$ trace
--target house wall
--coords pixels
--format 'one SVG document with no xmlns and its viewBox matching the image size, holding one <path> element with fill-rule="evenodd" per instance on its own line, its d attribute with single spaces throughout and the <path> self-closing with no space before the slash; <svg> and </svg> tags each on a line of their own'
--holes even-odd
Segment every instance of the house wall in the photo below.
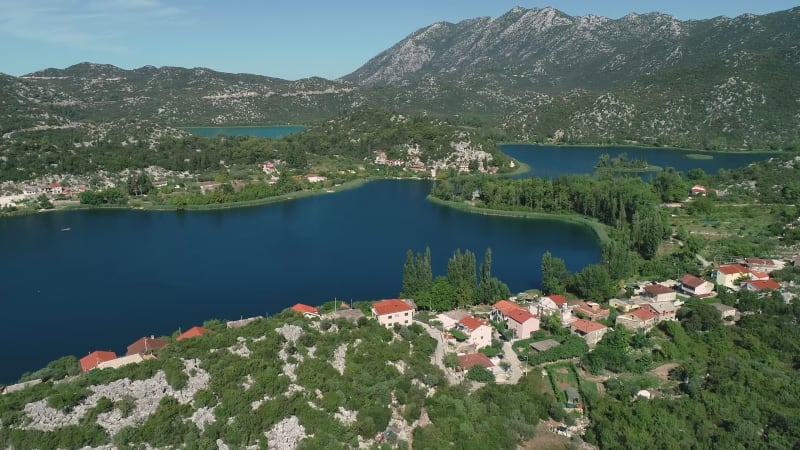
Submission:
<svg viewBox="0 0 800 450">
<path fill-rule="evenodd" d="M 607 328 L 591 332 L 585 335 L 584 338 L 588 345 L 592 346 L 597 344 L 608 330 Z"/>
<path fill-rule="evenodd" d="M 540 329 L 540 323 L 538 318 L 532 318 L 521 324 L 512 319 L 508 319 L 507 322 L 509 329 L 513 329 L 517 338 L 520 339 L 525 339 L 530 337 L 532 333 Z"/>
<path fill-rule="evenodd" d="M 618 316 L 615 322 L 617 326 L 623 326 L 630 330 L 637 331 L 641 329 L 648 330 L 654 326 L 652 322 L 648 323 L 642 321 L 635 316 L 631 316 L 626 314 Z"/>
<path fill-rule="evenodd" d="M 742 277 L 746 274 L 735 274 L 727 275 L 723 273 L 718 271 L 716 278 L 716 283 L 732 289 L 736 287 L 734 281 Z"/>
<path fill-rule="evenodd" d="M 436 319 L 440 321 L 442 324 L 444 329 L 449 329 L 455 326 L 455 325 L 458 321 L 454 319 L 443 313 L 436 315 Z"/>
<path fill-rule="evenodd" d="M 410 310 L 397 313 L 381 315 L 377 315 L 373 309 L 373 315 L 376 316 L 378 323 L 386 327 L 391 327 L 397 323 L 408 326 L 412 324 L 413 316 L 413 310 Z"/>
<path fill-rule="evenodd" d="M 476 349 L 480 349 L 490 345 L 492 338 L 492 327 L 484 325 L 479 327 L 475 330 L 470 333 L 468 341 L 471 344 L 475 345 Z"/>
</svg>

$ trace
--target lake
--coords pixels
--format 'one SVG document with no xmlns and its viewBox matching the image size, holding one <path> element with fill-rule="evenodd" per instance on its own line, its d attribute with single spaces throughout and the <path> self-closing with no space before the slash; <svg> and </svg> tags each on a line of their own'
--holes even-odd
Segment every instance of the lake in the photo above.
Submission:
<svg viewBox="0 0 800 450">
<path fill-rule="evenodd" d="M 672 167 L 678 171 L 685 172 L 695 168 L 699 168 L 710 174 L 716 174 L 719 169 L 734 169 L 744 167 L 754 162 L 766 160 L 775 155 L 767 153 L 716 153 L 687 150 L 621 147 L 575 147 L 524 145 L 503 145 L 499 148 L 506 154 L 529 165 L 532 170 L 517 177 L 554 177 L 565 174 L 592 174 L 601 155 L 607 153 L 612 160 L 623 153 L 627 154 L 628 161 L 639 159 L 647 161 L 649 165 L 658 166 L 662 168 Z M 712 156 L 713 160 L 691 159 L 686 155 L 699 154 Z M 656 174 L 653 172 L 646 172 L 641 175 L 646 179 Z"/>
<path fill-rule="evenodd" d="M 259 137 L 260 138 L 279 139 L 287 135 L 298 133 L 304 131 L 306 127 L 300 126 L 268 126 L 264 127 L 189 127 L 184 129 L 192 133 L 203 137 L 214 138 L 220 135 L 231 136 Z"/>
<path fill-rule="evenodd" d="M 211 318 L 228 319 L 273 314 L 298 302 L 316 305 L 331 300 L 371 300 L 398 296 L 407 248 L 421 252 L 430 245 L 435 275 L 445 275 L 447 260 L 457 248 L 472 250 L 480 263 L 487 246 L 493 249 L 493 274 L 507 283 L 513 292 L 540 286 L 540 259 L 546 250 L 565 260 L 571 272 L 600 260 L 600 249 L 591 231 L 581 226 L 544 220 L 537 221 L 467 214 L 425 201 L 431 184 L 423 181 L 381 181 L 370 183 L 358 189 L 253 208 L 202 212 L 84 211 L 46 213 L 0 220 L 0 267 L 4 324 L 0 331 L 3 341 L 15 343 L 0 347 L 0 384 L 15 381 L 23 372 L 38 369 L 50 361 L 70 353 L 79 357 L 98 349 L 124 353 L 126 346 L 145 335 L 162 335 L 185 329 Z"/>
</svg>

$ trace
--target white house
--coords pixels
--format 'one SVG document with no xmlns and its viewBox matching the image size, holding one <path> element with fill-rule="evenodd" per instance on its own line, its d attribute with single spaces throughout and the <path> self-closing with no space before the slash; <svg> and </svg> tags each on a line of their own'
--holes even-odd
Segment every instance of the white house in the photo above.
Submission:
<svg viewBox="0 0 800 450">
<path fill-rule="evenodd" d="M 470 316 L 462 319 L 456 324 L 457 328 L 468 336 L 467 342 L 475 346 L 476 350 L 490 345 L 492 340 L 492 333 L 493 329 L 487 322 Z"/>
<path fill-rule="evenodd" d="M 657 283 L 653 283 L 648 285 L 644 287 L 644 291 L 643 296 L 649 298 L 652 302 L 675 301 L 677 297 L 677 292 L 672 289 Z"/>
<path fill-rule="evenodd" d="M 373 316 L 377 319 L 379 324 L 387 327 L 391 327 L 396 324 L 407 326 L 412 324 L 414 312 L 414 308 L 401 300 L 395 299 L 385 300 L 374 303 L 372 309 Z"/>
<path fill-rule="evenodd" d="M 680 290 L 684 293 L 688 295 L 702 298 L 707 297 L 712 293 L 714 288 L 713 284 L 703 279 L 690 274 L 685 274 L 680 281 Z"/>
<path fill-rule="evenodd" d="M 560 314 L 563 309 L 567 306 L 567 302 L 566 298 L 560 295 L 551 295 L 540 298 L 542 299 L 539 301 L 538 312 L 539 315 L 548 315 L 556 313 Z"/>
<path fill-rule="evenodd" d="M 738 264 L 732 264 L 730 265 L 722 265 L 716 270 L 715 279 L 717 284 L 733 289 L 736 288 L 736 281 L 743 277 L 749 277 L 749 270 L 743 266 Z"/>
<path fill-rule="evenodd" d="M 459 309 L 438 314 L 435 319 L 439 320 L 442 324 L 443 328 L 447 330 L 452 328 L 462 319 L 469 316 L 469 313 L 465 310 Z"/>
</svg>

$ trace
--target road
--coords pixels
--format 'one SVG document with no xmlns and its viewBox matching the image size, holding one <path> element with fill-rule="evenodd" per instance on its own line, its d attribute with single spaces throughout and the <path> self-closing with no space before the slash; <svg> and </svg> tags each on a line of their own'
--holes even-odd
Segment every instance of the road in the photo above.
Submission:
<svg viewBox="0 0 800 450">
<path fill-rule="evenodd" d="M 435 351 L 431 359 L 431 363 L 437 366 L 443 370 L 447 377 L 449 385 L 455 385 L 461 383 L 461 378 L 452 370 L 446 367 L 444 363 L 444 357 L 447 347 L 443 334 L 438 330 L 422 322 L 415 320 L 415 323 L 421 325 L 432 338 L 436 340 L 437 344 Z"/>
<path fill-rule="evenodd" d="M 510 342 L 506 341 L 503 344 L 504 361 L 510 365 L 511 372 L 507 384 L 517 384 L 523 373 L 522 364 L 518 359 L 516 352 L 514 351 Z"/>
</svg>

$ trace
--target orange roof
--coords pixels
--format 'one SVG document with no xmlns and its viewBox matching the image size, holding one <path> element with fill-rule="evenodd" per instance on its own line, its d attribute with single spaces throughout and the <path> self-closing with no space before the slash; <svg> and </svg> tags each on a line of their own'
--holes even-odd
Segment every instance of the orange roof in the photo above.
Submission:
<svg viewBox="0 0 800 450">
<path fill-rule="evenodd" d="M 562 307 L 563 306 L 567 303 L 567 299 L 564 296 L 560 295 L 550 295 L 544 298 L 550 298 L 558 307 Z"/>
<path fill-rule="evenodd" d="M 672 289 L 659 284 L 652 284 L 645 286 L 644 290 L 648 293 L 654 295 L 674 293 L 675 291 Z"/>
<path fill-rule="evenodd" d="M 518 308 L 505 315 L 509 318 L 521 324 L 522 324 L 536 317 L 526 310 Z"/>
<path fill-rule="evenodd" d="M 101 363 L 107 361 L 113 360 L 117 357 L 115 353 L 110 351 L 95 351 L 84 357 L 80 359 L 81 368 L 83 372 L 87 372 L 97 367 Z"/>
<path fill-rule="evenodd" d="M 302 314 L 306 314 L 319 315 L 318 309 L 314 307 L 307 305 L 299 303 L 298 303 L 291 308 L 292 311 L 298 312 Z"/>
<path fill-rule="evenodd" d="M 689 274 L 685 274 L 681 279 L 681 284 L 685 286 L 690 286 L 688 287 L 696 288 L 702 285 L 706 281 L 696 276 Z"/>
<path fill-rule="evenodd" d="M 150 351 L 158 350 L 166 346 L 168 343 L 166 340 L 149 337 L 143 337 L 138 340 L 132 344 L 127 347 L 127 356 L 143 353 Z"/>
<path fill-rule="evenodd" d="M 482 320 L 469 316 L 460 320 L 459 323 L 463 325 L 472 331 L 476 330 L 481 326 L 489 325 Z"/>
<path fill-rule="evenodd" d="M 776 265 L 774 261 L 769 259 L 753 258 L 746 258 L 745 261 L 748 265 L 772 266 Z"/>
<path fill-rule="evenodd" d="M 398 313 L 406 311 L 410 311 L 414 309 L 404 302 L 398 299 L 393 299 L 389 300 L 384 300 L 377 302 L 373 303 L 373 308 L 379 316 Z"/>
<path fill-rule="evenodd" d="M 654 311 L 649 307 L 644 307 L 634 310 L 631 314 L 637 318 L 643 321 L 647 321 L 654 318 L 658 317 L 658 314 Z"/>
<path fill-rule="evenodd" d="M 460 365 L 464 370 L 468 370 L 477 365 L 484 366 L 482 367 L 489 368 L 494 367 L 494 365 L 488 357 L 482 353 L 477 353 L 473 354 L 459 355 L 458 357 Z"/>
<path fill-rule="evenodd" d="M 582 319 L 578 319 L 570 323 L 570 327 L 574 330 L 580 331 L 581 333 L 586 334 L 597 331 L 602 330 L 607 328 L 607 327 L 597 322 L 594 322 Z"/>
<path fill-rule="evenodd" d="M 186 339 L 199 337 L 207 333 L 212 333 L 212 330 L 207 329 L 202 327 L 195 326 L 185 332 L 176 338 L 177 341 L 180 341 Z"/>
<path fill-rule="evenodd" d="M 748 271 L 744 266 L 737 264 L 733 264 L 731 265 L 725 265 L 718 267 L 718 271 L 726 275 L 746 274 Z"/>
<path fill-rule="evenodd" d="M 519 305 L 506 300 L 501 300 L 496 303 L 493 308 L 500 311 L 504 315 L 508 316 L 509 314 L 515 310 L 522 309 Z"/>
<path fill-rule="evenodd" d="M 776 281 L 771 279 L 765 280 L 755 280 L 747 281 L 744 283 L 750 285 L 753 289 L 757 291 L 768 290 L 776 290 L 780 289 L 780 285 Z"/>
<path fill-rule="evenodd" d="M 751 270 L 748 272 L 752 275 L 751 276 L 758 280 L 764 280 L 769 278 L 769 274 L 764 272 L 754 271 L 756 270 Z"/>
</svg>

